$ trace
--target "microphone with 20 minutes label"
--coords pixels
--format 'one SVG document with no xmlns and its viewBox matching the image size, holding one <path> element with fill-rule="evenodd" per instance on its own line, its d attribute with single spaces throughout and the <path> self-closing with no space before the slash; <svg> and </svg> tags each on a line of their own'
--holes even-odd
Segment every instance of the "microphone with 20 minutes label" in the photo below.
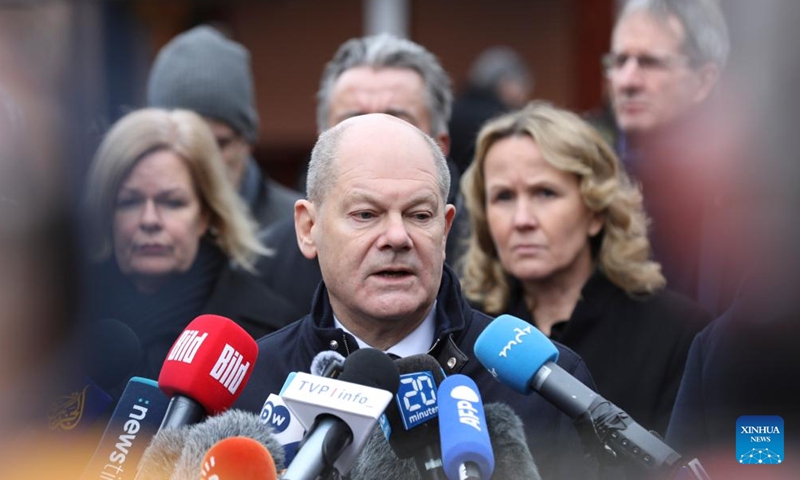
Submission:
<svg viewBox="0 0 800 480">
<path fill-rule="evenodd" d="M 174 428 L 198 422 L 207 414 L 218 414 L 230 407 L 241 393 L 248 380 L 258 353 L 256 342 L 244 329 L 228 318 L 216 315 L 200 315 L 189 324 L 170 349 L 159 376 L 158 386 L 171 400 L 160 429 Z"/>
<path fill-rule="evenodd" d="M 438 389 L 439 413 L 439 421 L 443 467 L 449 480 L 488 480 L 494 470 L 494 456 L 490 439 L 482 402 L 478 388 L 474 381 L 465 375 L 457 374 L 444 379 Z"/>
<path fill-rule="evenodd" d="M 491 322 L 475 342 L 474 351 L 479 360 L 498 380 L 521 393 L 526 394 L 536 391 L 573 419 L 581 417 L 588 418 L 595 429 L 598 439 L 616 455 L 648 470 L 671 474 L 680 469 L 688 469 L 692 478 L 704 478 L 705 472 L 696 460 L 684 464 L 681 456 L 653 434 L 634 421 L 628 414 L 587 387 L 557 365 L 558 351 L 551 341 L 532 325 L 518 318 L 508 315 L 501 315 Z"/>
<path fill-rule="evenodd" d="M 247 437 L 229 437 L 218 442 L 209 449 L 203 460 L 199 479 L 216 480 L 277 480 L 277 470 L 269 450 L 257 441 Z"/>
<path fill-rule="evenodd" d="M 345 360 L 342 371 L 338 379 L 314 376 L 304 373 L 295 373 L 282 392 L 282 397 L 294 416 L 306 427 L 307 433 L 293 461 L 282 478 L 286 480 L 312 480 L 320 477 L 325 478 L 336 470 L 343 476 L 350 470 L 368 435 L 396 391 L 399 383 L 398 369 L 387 355 L 375 349 L 359 349 Z"/>
<path fill-rule="evenodd" d="M 395 360 L 400 373 L 400 387 L 394 400 L 386 410 L 380 424 L 385 436 L 396 456 L 401 459 L 413 458 L 421 477 L 426 480 L 442 480 L 446 478 L 442 465 L 439 430 L 438 407 L 438 387 L 445 377 L 443 370 L 434 357 L 424 354 L 418 354 Z"/>
</svg>

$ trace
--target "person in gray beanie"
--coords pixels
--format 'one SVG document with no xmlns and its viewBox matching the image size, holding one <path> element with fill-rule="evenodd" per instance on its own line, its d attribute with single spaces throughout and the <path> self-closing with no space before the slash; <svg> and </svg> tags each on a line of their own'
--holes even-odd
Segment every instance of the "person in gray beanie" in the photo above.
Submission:
<svg viewBox="0 0 800 480">
<path fill-rule="evenodd" d="M 203 116 L 212 130 L 219 146 L 229 179 L 237 189 L 260 227 L 264 228 L 277 220 L 293 218 L 294 201 L 302 197 L 300 193 L 283 186 L 267 177 L 260 169 L 252 154 L 252 149 L 258 139 L 259 119 L 256 104 L 249 52 L 244 46 L 229 39 L 211 26 L 202 25 L 179 34 L 160 50 L 151 69 L 147 87 L 147 104 L 152 107 L 189 109 Z"/>
</svg>

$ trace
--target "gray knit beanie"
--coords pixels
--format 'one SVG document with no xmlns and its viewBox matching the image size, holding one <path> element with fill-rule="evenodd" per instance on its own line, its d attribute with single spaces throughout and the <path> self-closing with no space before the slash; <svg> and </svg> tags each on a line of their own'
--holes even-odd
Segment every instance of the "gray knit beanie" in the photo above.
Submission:
<svg viewBox="0 0 800 480">
<path fill-rule="evenodd" d="M 161 49 L 156 58 L 150 74 L 147 90 L 147 105 L 153 107 L 187 109 L 229 125 L 252 144 L 257 140 L 259 117 L 255 107 L 253 79 L 250 67 L 250 54 L 243 46 L 224 37 L 220 32 L 209 26 L 198 26 L 177 36 Z"/>
</svg>

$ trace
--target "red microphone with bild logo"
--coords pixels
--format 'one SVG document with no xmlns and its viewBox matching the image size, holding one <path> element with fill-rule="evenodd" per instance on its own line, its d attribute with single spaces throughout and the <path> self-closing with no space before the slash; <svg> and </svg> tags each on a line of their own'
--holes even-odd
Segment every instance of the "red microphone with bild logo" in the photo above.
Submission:
<svg viewBox="0 0 800 480">
<path fill-rule="evenodd" d="M 194 319 L 185 329 L 170 349 L 159 376 L 158 386 L 171 400 L 159 430 L 175 428 L 199 422 L 208 414 L 213 415 L 228 409 L 236 400 L 249 379 L 258 351 L 256 342 L 247 332 L 230 319 L 216 315 L 201 315 Z"/>
</svg>

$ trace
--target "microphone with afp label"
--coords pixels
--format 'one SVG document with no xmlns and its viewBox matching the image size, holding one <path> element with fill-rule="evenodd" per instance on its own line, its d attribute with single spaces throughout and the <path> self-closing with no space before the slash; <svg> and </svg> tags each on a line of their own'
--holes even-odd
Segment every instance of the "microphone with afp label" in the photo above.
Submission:
<svg viewBox="0 0 800 480">
<path fill-rule="evenodd" d="M 494 471 L 494 456 L 487 426 L 483 405 L 478 388 L 474 381 L 465 375 L 457 374 L 446 378 L 441 384 L 438 391 L 439 403 L 439 421 L 443 466 L 449 480 L 474 480 L 489 479 Z"/>
<path fill-rule="evenodd" d="M 637 423 L 625 412 L 580 382 L 556 364 L 558 351 L 551 341 L 532 325 L 518 318 L 508 315 L 501 315 L 491 322 L 475 341 L 474 351 L 476 356 L 492 375 L 503 383 L 523 394 L 529 394 L 534 390 L 573 419 L 585 419 L 593 425 L 599 441 L 618 457 L 628 460 L 631 464 L 652 472 L 663 473 L 668 477 L 684 467 L 702 474 L 694 478 L 703 478 L 704 471 L 696 459 L 686 463 L 679 454 L 650 432 Z"/>
<path fill-rule="evenodd" d="M 354 352 L 345 361 L 338 379 L 310 375 L 302 372 L 296 373 L 284 388 L 281 395 L 294 416 L 306 428 L 307 433 L 293 461 L 282 478 L 286 480 L 313 480 L 320 477 L 325 478 L 335 472 L 345 476 L 350 470 L 367 437 L 398 388 L 399 376 L 396 365 L 385 353 L 365 347 Z"/>
<path fill-rule="evenodd" d="M 174 428 L 199 422 L 207 414 L 216 414 L 228 409 L 240 395 L 251 374 L 258 350 L 256 343 L 244 329 L 228 318 L 216 315 L 200 315 L 189 324 L 170 349 L 159 376 L 158 386 L 171 400 L 160 429 Z"/>
</svg>

